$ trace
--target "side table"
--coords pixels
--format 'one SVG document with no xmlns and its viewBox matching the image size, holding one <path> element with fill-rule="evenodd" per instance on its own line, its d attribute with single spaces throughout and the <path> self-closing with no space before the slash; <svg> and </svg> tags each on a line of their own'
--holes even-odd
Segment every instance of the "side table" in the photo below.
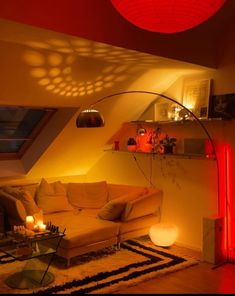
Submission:
<svg viewBox="0 0 235 296">
<path fill-rule="evenodd" d="M 48 271 L 62 239 L 65 235 L 65 229 L 63 232 L 59 232 L 53 233 L 49 231 L 44 233 L 36 233 L 31 237 L 24 237 L 15 235 L 13 232 L 7 232 L 1 240 L 0 238 L 0 251 L 1 251 L 15 259 L 21 261 L 26 261 L 26 263 L 22 269 L 22 270 L 15 273 L 9 276 L 5 281 L 8 286 L 15 289 L 29 289 L 41 287 L 45 286 L 49 284 L 54 281 L 54 275 Z"/>
</svg>

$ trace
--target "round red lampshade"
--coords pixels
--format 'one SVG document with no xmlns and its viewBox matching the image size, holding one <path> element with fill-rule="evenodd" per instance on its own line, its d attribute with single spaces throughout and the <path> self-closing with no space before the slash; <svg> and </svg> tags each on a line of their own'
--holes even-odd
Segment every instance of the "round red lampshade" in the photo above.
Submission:
<svg viewBox="0 0 235 296">
<path fill-rule="evenodd" d="M 168 33 L 172 33 L 181 32 L 192 28 L 204 22 L 219 10 L 225 2 L 225 0 L 133 0 L 129 1 L 125 0 L 111 0 L 113 5 L 122 16 L 135 25 L 143 29 L 155 32 Z"/>
</svg>

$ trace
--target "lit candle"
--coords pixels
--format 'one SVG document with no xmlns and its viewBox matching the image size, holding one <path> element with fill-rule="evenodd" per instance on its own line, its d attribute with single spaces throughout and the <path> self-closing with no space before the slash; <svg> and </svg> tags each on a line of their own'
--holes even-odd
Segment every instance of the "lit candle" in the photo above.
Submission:
<svg viewBox="0 0 235 296">
<path fill-rule="evenodd" d="M 34 226 L 34 230 L 36 233 L 39 229 L 39 226 L 35 224 Z"/>
<path fill-rule="evenodd" d="M 46 229 L 46 225 L 44 224 L 40 224 L 38 225 L 39 227 L 39 231 L 45 231 Z"/>
<path fill-rule="evenodd" d="M 26 228 L 30 230 L 33 230 L 34 228 L 34 220 L 33 216 L 26 216 Z"/>
</svg>

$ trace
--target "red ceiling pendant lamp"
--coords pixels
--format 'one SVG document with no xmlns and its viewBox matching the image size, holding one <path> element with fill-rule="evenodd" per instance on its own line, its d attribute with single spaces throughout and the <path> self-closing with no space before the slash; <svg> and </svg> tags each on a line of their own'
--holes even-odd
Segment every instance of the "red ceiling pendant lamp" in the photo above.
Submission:
<svg viewBox="0 0 235 296">
<path fill-rule="evenodd" d="M 143 29 L 155 32 L 168 33 L 172 33 L 181 32 L 192 28 L 200 24 L 205 21 L 218 11 L 222 7 L 226 0 L 130 0 L 132 1 L 124 0 L 111 0 L 113 5 L 122 16 L 135 25 Z"/>
</svg>

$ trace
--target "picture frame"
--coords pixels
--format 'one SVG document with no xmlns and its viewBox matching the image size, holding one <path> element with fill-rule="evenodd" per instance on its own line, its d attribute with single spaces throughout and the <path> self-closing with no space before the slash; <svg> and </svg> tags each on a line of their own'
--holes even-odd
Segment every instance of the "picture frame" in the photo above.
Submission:
<svg viewBox="0 0 235 296">
<path fill-rule="evenodd" d="M 169 102 L 162 102 L 160 103 L 155 103 L 154 108 L 154 121 L 168 121 L 169 119 Z"/>
<path fill-rule="evenodd" d="M 200 79 L 198 80 L 194 80 L 186 81 L 183 86 L 183 100 L 182 104 L 191 111 L 200 119 L 207 119 L 209 114 L 209 102 L 211 90 L 211 79 Z"/>
<path fill-rule="evenodd" d="M 235 93 L 228 93 L 230 94 L 213 95 L 210 97 L 209 108 L 209 118 L 215 118 L 230 119 L 235 118 Z"/>
</svg>

